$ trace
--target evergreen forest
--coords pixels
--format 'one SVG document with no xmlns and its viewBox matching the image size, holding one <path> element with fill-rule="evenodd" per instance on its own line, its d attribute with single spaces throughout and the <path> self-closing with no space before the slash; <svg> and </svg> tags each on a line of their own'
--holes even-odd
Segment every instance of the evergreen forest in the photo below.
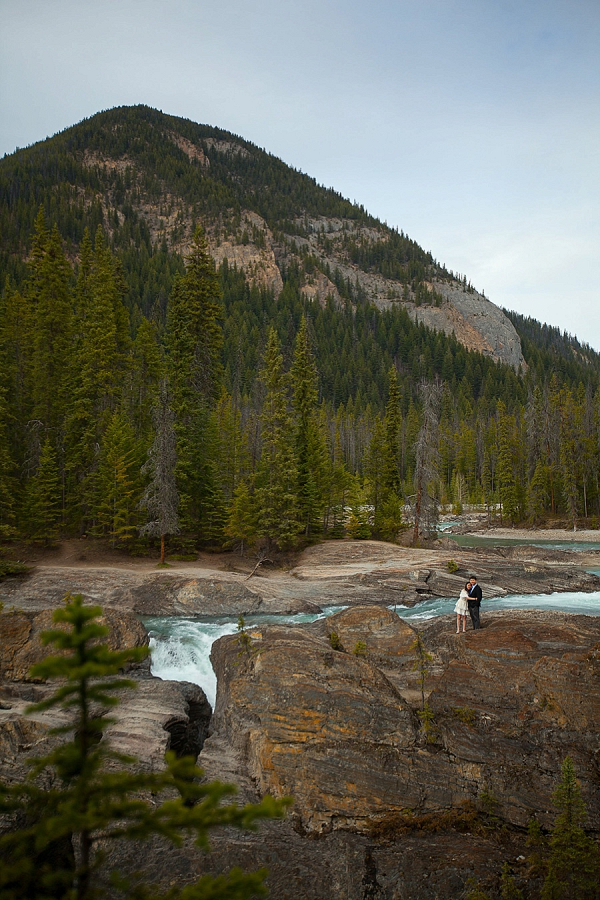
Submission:
<svg viewBox="0 0 600 900">
<path fill-rule="evenodd" d="M 415 323 L 400 301 L 382 310 L 371 302 L 358 282 L 317 261 L 337 293 L 319 301 L 302 290 L 316 262 L 302 242 L 318 217 L 342 223 L 338 245 L 355 266 L 396 280 L 399 298 L 438 304 L 441 298 L 423 287 L 434 272 L 438 281 L 455 277 L 405 235 L 384 227 L 360 208 L 250 144 L 221 131 L 139 107 L 110 111 L 0 161 L 0 266 L 3 286 L 0 315 L 0 536 L 50 542 L 62 536 L 97 536 L 137 553 L 167 539 L 173 553 L 193 553 L 198 547 L 288 548 L 330 536 L 396 538 L 401 528 L 413 528 L 415 541 L 432 528 L 440 509 L 479 503 L 501 523 L 540 523 L 551 517 L 566 524 L 595 526 L 600 510 L 600 357 L 586 345 L 548 326 L 507 311 L 520 337 L 526 368 L 518 370 L 465 348 L 456 337 Z M 206 237 L 260 245 L 262 234 L 242 212 L 248 208 L 264 219 L 280 246 L 281 290 L 261 284 L 225 258 L 216 266 Z M 171 223 L 168 234 L 153 226 L 144 206 L 152 196 Z M 351 223 L 386 237 L 365 241 Z M 105 160 L 126 158 L 137 165 L 108 165 Z M 324 227 L 317 239 L 324 248 L 330 239 Z M 165 150 L 164 128 L 176 135 Z"/>
</svg>

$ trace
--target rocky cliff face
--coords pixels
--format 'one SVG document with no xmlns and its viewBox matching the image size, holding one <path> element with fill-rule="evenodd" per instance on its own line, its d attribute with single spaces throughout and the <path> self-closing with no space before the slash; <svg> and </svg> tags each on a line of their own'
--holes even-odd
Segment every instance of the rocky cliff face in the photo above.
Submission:
<svg viewBox="0 0 600 900">
<path fill-rule="evenodd" d="M 295 813 L 306 830 L 320 832 L 343 828 L 369 830 L 374 822 L 409 809 L 420 813 L 454 811 L 466 802 L 475 804 L 481 795 L 493 796 L 497 814 L 511 825 L 523 827 L 534 813 L 545 826 L 550 824 L 551 797 L 565 755 L 573 757 L 590 811 L 590 826 L 600 830 L 600 788 L 596 758 L 600 705 L 600 623 L 594 618 L 556 614 L 554 622 L 541 613 L 495 614 L 481 631 L 455 636 L 453 621 L 429 625 L 422 634 L 431 657 L 424 685 L 434 717 L 428 734 L 424 734 L 419 715 L 421 699 L 412 630 L 384 608 L 347 610 L 307 630 L 273 628 L 254 631 L 250 651 L 244 652 L 236 638 L 222 638 L 213 648 L 213 663 L 220 681 L 212 731 L 231 744 L 243 762 L 245 772 L 260 790 L 295 796 Z M 333 649 L 327 634 L 334 630 L 348 652 Z"/>
</svg>

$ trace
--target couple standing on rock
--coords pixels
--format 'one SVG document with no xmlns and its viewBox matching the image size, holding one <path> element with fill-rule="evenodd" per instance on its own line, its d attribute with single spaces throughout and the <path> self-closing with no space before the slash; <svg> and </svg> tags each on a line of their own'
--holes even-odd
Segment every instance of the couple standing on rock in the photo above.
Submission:
<svg viewBox="0 0 600 900">
<path fill-rule="evenodd" d="M 479 613 L 479 609 L 482 598 L 482 592 L 481 588 L 477 582 L 476 576 L 471 576 L 470 580 L 466 582 L 465 586 L 461 591 L 460 595 L 455 607 L 455 611 L 457 615 L 456 632 L 458 635 L 461 630 L 461 621 L 462 623 L 462 631 L 466 633 L 466 623 L 467 611 L 470 615 L 474 631 L 481 628 Z"/>
</svg>

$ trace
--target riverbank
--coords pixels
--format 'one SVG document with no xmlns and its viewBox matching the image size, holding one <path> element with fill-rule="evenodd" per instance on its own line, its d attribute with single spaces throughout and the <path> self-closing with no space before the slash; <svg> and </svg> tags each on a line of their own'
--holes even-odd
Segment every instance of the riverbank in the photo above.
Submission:
<svg viewBox="0 0 600 900">
<path fill-rule="evenodd" d="M 571 543 L 575 542 L 600 543 L 600 530 L 586 529 L 580 530 L 548 528 L 537 528 L 533 529 L 505 527 L 486 528 L 461 531 L 464 536 L 469 536 L 488 539 L 493 542 L 495 540 L 510 540 L 525 541 L 533 543 L 542 542 L 556 543 L 560 542 Z"/>
<path fill-rule="evenodd" d="M 585 568 L 600 568 L 600 551 L 587 554 L 529 546 L 503 547 L 463 547 L 446 538 L 429 548 L 412 548 L 376 541 L 329 541 L 310 547 L 290 559 L 288 568 L 262 566 L 254 572 L 253 560 L 241 560 L 231 554 L 207 555 L 194 561 L 174 561 L 165 569 L 148 560 L 138 562 L 114 556 L 91 558 L 87 547 L 84 560 L 62 553 L 53 565 L 50 555 L 34 566 L 26 579 L 9 578 L 0 583 L 0 599 L 7 608 L 38 610 L 59 605 L 66 594 L 80 593 L 87 600 L 112 609 L 127 610 L 141 616 L 199 615 L 206 616 L 245 616 L 257 613 L 282 614 L 317 611 L 329 605 L 412 605 L 434 597 L 457 597 L 469 574 L 476 573 L 486 598 L 513 594 L 547 594 L 564 591 L 600 591 L 600 578 L 587 572 Z"/>
</svg>

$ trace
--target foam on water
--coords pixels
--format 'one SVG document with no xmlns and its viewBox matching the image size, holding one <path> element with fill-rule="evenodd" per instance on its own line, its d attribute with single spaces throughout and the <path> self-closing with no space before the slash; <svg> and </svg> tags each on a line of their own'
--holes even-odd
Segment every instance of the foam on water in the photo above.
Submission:
<svg viewBox="0 0 600 900">
<path fill-rule="evenodd" d="M 188 681 L 202 687 L 212 707 L 215 705 L 217 680 L 210 659 L 212 644 L 220 637 L 237 632 L 239 618 L 231 618 L 149 617 L 142 620 L 150 636 L 151 664 L 151 673 L 164 680 Z M 265 624 L 296 624 L 309 623 L 345 608 L 345 606 L 325 607 L 319 614 L 305 613 L 285 616 L 277 615 L 263 615 L 247 616 L 244 624 L 249 627 Z"/>
<path fill-rule="evenodd" d="M 237 621 L 212 622 L 189 618 L 171 618 L 158 617 L 143 620 L 150 637 L 151 663 L 151 673 L 164 680 L 188 681 L 201 686 L 213 708 L 216 696 L 216 677 L 210 661 L 210 651 L 214 641 L 225 635 L 234 633 L 237 629 Z"/>
</svg>

